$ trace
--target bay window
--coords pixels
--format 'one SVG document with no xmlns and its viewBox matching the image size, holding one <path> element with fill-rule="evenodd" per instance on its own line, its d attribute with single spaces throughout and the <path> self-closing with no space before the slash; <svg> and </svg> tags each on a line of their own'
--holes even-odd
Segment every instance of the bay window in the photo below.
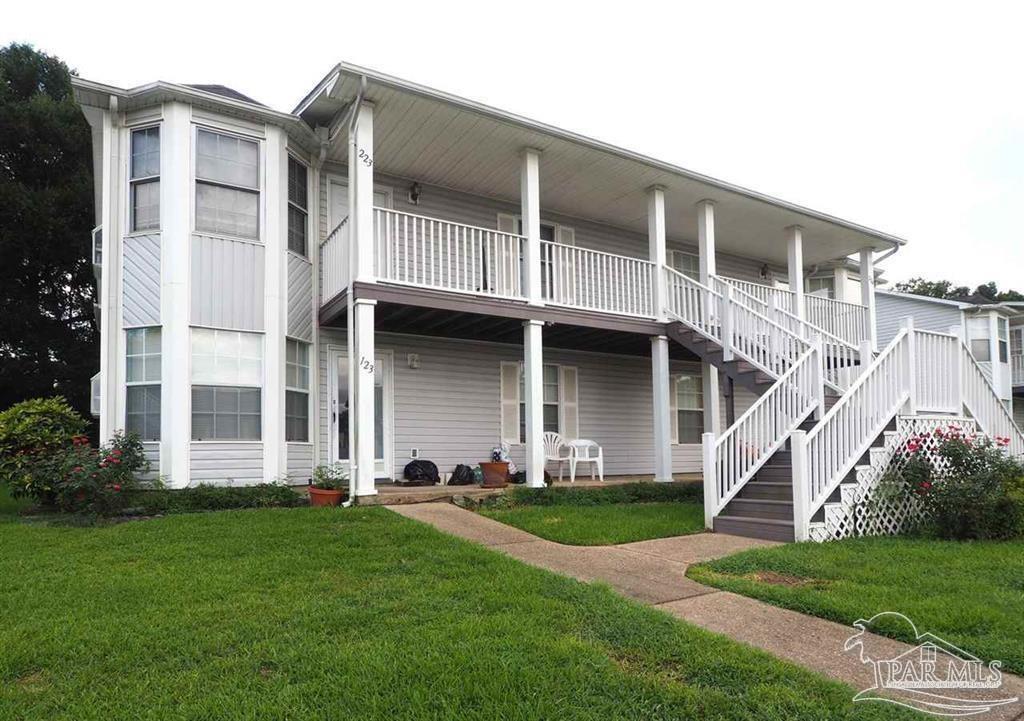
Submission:
<svg viewBox="0 0 1024 721">
<path fill-rule="evenodd" d="M 259 147 L 257 142 L 226 134 L 197 128 L 196 142 L 195 201 L 196 231 L 219 233 L 252 239 L 259 239 Z"/>
<path fill-rule="evenodd" d="M 285 427 L 286 441 L 295 442 L 309 442 L 309 344 L 287 338 L 286 343 L 286 373 L 285 380 L 286 392 L 285 415 Z"/>
<path fill-rule="evenodd" d="M 287 221 L 288 249 L 305 257 L 307 253 L 308 199 L 307 167 L 293 158 L 288 157 L 288 217 Z"/>
</svg>

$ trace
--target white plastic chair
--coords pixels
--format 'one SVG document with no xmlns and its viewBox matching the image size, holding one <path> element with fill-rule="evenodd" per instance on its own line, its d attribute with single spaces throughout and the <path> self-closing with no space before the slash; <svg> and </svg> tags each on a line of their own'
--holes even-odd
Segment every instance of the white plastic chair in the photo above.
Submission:
<svg viewBox="0 0 1024 721">
<path fill-rule="evenodd" d="M 596 465 L 599 479 L 603 482 L 603 452 L 601 448 L 596 442 L 583 439 L 578 439 L 568 442 L 570 453 L 569 459 L 570 469 L 570 481 L 574 484 L 577 464 L 582 463 L 590 463 L 591 480 L 594 480 L 594 466 Z"/>
<path fill-rule="evenodd" d="M 571 451 L 565 440 L 559 433 L 553 432 L 546 432 L 542 435 L 545 459 L 545 465 L 549 462 L 558 462 L 559 480 L 561 482 L 563 474 L 563 464 L 568 461 L 571 463 Z"/>
</svg>

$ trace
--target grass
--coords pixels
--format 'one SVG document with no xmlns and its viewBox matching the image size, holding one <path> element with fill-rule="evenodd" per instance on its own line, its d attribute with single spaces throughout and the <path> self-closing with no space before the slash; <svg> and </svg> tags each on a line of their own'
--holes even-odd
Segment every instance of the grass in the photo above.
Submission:
<svg viewBox="0 0 1024 721">
<path fill-rule="evenodd" d="M 17 515 L 19 511 L 29 506 L 29 502 L 25 499 L 15 499 L 10 496 L 9 491 L 6 485 L 0 483 L 0 520 L 8 519 Z"/>
<path fill-rule="evenodd" d="M 76 527 L 6 522 L 0 530 L 0 718 L 117 721 L 121 719 L 460 719 L 793 719 L 908 718 L 895 708 L 851 704 L 851 689 L 618 596 L 605 587 L 582 584 L 441 533 L 380 508 L 304 509 L 225 511 L 93 527 Z"/>
<path fill-rule="evenodd" d="M 506 524 L 519 528 L 542 538 L 570 545 L 609 545 L 699 532 L 704 529 L 703 506 L 691 503 L 664 502 L 658 503 L 617 504 L 590 506 L 559 505 L 551 506 L 519 506 L 506 509 L 482 509 L 482 514 Z"/>
<path fill-rule="evenodd" d="M 804 543 L 752 550 L 690 568 L 688 575 L 698 581 L 784 607 L 848 624 L 884 611 L 897 611 L 909 617 L 921 632 L 929 631 L 986 660 L 1003 660 L 1006 669 L 1024 674 L 1024 542 L 955 542 L 898 538 L 849 539 L 826 544 Z M 873 629 L 904 641 L 914 641 L 908 629 L 894 625 Z"/>
</svg>

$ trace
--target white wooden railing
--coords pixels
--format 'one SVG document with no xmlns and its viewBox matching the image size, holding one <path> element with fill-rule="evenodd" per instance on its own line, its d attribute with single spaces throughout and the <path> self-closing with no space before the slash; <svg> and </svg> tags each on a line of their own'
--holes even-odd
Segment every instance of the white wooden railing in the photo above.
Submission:
<svg viewBox="0 0 1024 721">
<path fill-rule="evenodd" d="M 521 265 L 524 238 L 518 235 L 382 208 L 374 208 L 374 237 L 375 271 L 378 280 L 395 283 L 480 295 L 522 299 L 523 293 Z"/>
<path fill-rule="evenodd" d="M 962 374 L 960 384 L 962 391 L 962 402 L 987 435 L 994 438 L 1000 437 L 1009 439 L 1008 451 L 1016 457 L 1024 456 L 1024 435 L 1015 423 L 1010 412 L 996 394 L 989 381 L 984 375 L 978 362 L 969 351 L 966 345 L 960 347 Z"/>
<path fill-rule="evenodd" d="M 820 343 L 816 343 L 803 354 L 735 423 L 716 439 L 713 433 L 703 434 L 703 468 L 705 503 L 705 525 L 710 528 L 714 518 L 773 454 L 782 447 L 793 431 L 816 410 L 823 412 L 822 352 Z"/>
<path fill-rule="evenodd" d="M 331 300 L 347 287 L 349 279 L 349 219 L 347 215 L 330 233 L 320 247 L 320 267 L 321 271 L 320 298 L 321 305 Z"/>
<path fill-rule="evenodd" d="M 794 530 L 796 540 L 807 540 L 810 517 L 821 507 L 839 484 L 854 467 L 897 412 L 911 397 L 913 385 L 912 341 L 908 337 L 911 332 L 903 328 L 813 429 L 807 432 L 796 431 L 791 434 L 793 484 Z"/>
<path fill-rule="evenodd" d="M 868 309 L 861 305 L 810 294 L 803 294 L 807 321 L 817 328 L 855 347 L 859 346 L 860 342 L 870 337 Z M 766 305 L 771 305 L 783 311 L 796 314 L 795 294 L 791 290 L 778 288 L 754 282 L 726 277 L 720 277 L 722 281 L 739 289 Z"/>
<path fill-rule="evenodd" d="M 732 281 L 719 277 L 713 277 L 712 285 L 719 292 L 723 292 L 726 285 L 733 285 L 733 296 L 735 300 L 784 327 L 792 333 L 809 341 L 816 337 L 821 338 L 823 349 L 824 375 L 825 383 L 838 392 L 849 386 L 874 355 L 864 341 L 858 347 L 804 320 L 778 306 L 778 298 L 773 295 L 768 295 L 768 300 L 764 301 L 736 285 Z M 862 354 L 865 359 L 862 364 Z"/>
<path fill-rule="evenodd" d="M 653 298 L 654 264 L 649 261 L 546 241 L 541 241 L 542 295 L 545 301 L 552 304 L 635 316 L 654 317 Z"/>
<path fill-rule="evenodd" d="M 959 385 L 960 372 L 959 367 L 962 342 L 956 336 L 952 335 L 914 329 L 913 333 L 914 383 L 913 410 L 935 413 L 962 413 L 961 392 Z"/>
</svg>

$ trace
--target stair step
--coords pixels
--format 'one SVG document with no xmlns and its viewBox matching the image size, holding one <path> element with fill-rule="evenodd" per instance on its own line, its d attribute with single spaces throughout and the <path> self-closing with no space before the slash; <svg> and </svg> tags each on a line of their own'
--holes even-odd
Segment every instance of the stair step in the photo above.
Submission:
<svg viewBox="0 0 1024 721">
<path fill-rule="evenodd" d="M 758 481 L 753 479 L 743 486 L 735 498 L 756 500 L 760 499 L 769 500 L 779 500 L 792 501 L 792 485 L 791 481 L 782 482 L 768 481 Z"/>
<path fill-rule="evenodd" d="M 781 464 L 775 465 L 770 462 L 763 466 L 755 473 L 754 478 L 760 481 L 776 481 L 789 482 L 792 478 L 792 466 L 787 464 Z"/>
<path fill-rule="evenodd" d="M 790 542 L 795 538 L 792 520 L 787 521 L 783 520 L 720 515 L 713 520 L 713 530 L 717 533 L 723 533 L 767 540 Z"/>
<path fill-rule="evenodd" d="M 793 505 L 791 500 L 777 499 L 732 498 L 724 510 L 724 514 L 731 516 L 737 516 L 764 519 L 793 520 Z"/>
</svg>

